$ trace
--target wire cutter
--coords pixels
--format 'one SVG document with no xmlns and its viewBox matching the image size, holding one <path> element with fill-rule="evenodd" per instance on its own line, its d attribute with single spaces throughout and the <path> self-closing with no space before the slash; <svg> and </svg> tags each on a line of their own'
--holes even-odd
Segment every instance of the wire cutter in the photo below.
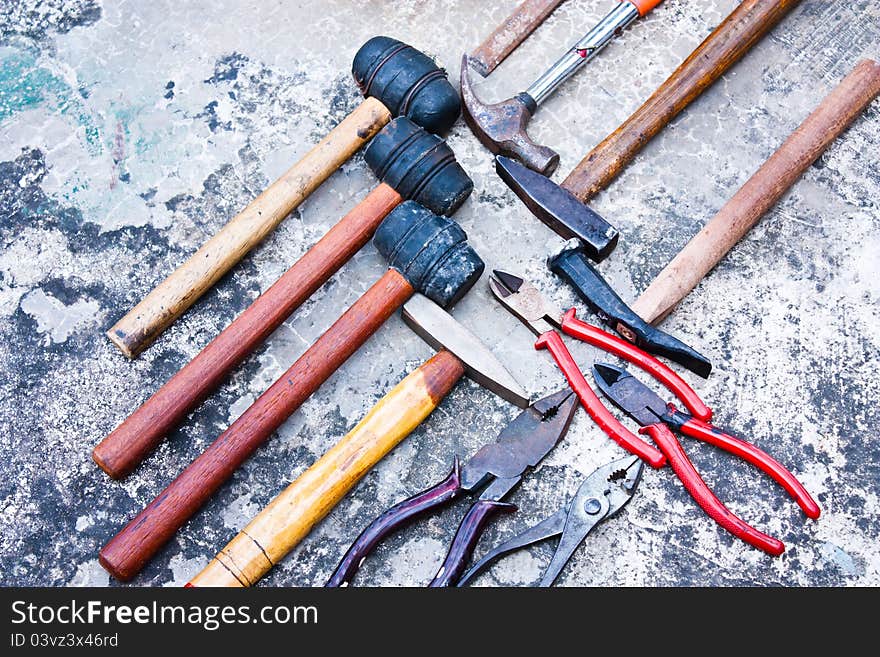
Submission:
<svg viewBox="0 0 880 657">
<path fill-rule="evenodd" d="M 819 507 L 795 476 L 776 460 L 758 448 L 707 423 L 677 410 L 673 404 L 667 404 L 646 385 L 623 369 L 608 364 L 596 363 L 593 367 L 593 374 L 599 388 L 612 402 L 642 426 L 638 433 L 649 435 L 660 448 L 673 470 L 697 503 L 711 518 L 728 531 L 749 544 L 775 556 L 781 554 L 785 549 L 782 542 L 752 527 L 732 513 L 712 492 L 696 470 L 673 433 L 678 433 L 702 440 L 742 458 L 767 474 L 790 494 L 809 518 L 816 519 L 821 515 Z"/>
<path fill-rule="evenodd" d="M 566 434 L 577 406 L 574 394 L 566 389 L 536 401 L 516 417 L 501 433 L 495 442 L 484 446 L 461 468 L 457 456 L 452 471 L 443 481 L 386 510 L 365 529 L 349 549 L 328 582 L 327 587 L 347 586 L 365 558 L 387 534 L 430 510 L 448 503 L 465 493 L 478 493 L 479 497 L 463 518 L 444 562 L 429 587 L 455 586 L 465 568 L 489 518 L 497 512 L 513 512 L 517 507 L 502 501 L 520 482 L 527 471 L 536 466 Z"/>
<path fill-rule="evenodd" d="M 479 573 L 499 558 L 516 550 L 561 535 L 553 556 L 538 586 L 548 587 L 553 584 L 575 551 L 593 529 L 602 522 L 616 515 L 632 498 L 640 481 L 644 466 L 642 461 L 636 457 L 629 456 L 608 463 L 598 468 L 585 479 L 571 500 L 563 507 L 541 522 L 504 542 L 491 550 L 464 574 L 458 583 L 459 587 L 466 585 Z"/>
<path fill-rule="evenodd" d="M 711 420 L 712 411 L 680 376 L 663 363 L 635 345 L 592 325 L 577 319 L 573 308 L 564 313 L 544 298 L 540 291 L 531 284 L 512 274 L 495 270 L 489 281 L 490 290 L 500 303 L 539 336 L 535 344 L 536 349 L 548 349 L 591 418 L 613 439 L 630 452 L 657 469 L 666 463 L 665 455 L 655 447 L 640 439 L 617 420 L 596 396 L 556 329 L 560 328 L 565 333 L 618 356 L 644 370 L 661 382 L 677 396 L 694 417 L 704 421 Z"/>
</svg>

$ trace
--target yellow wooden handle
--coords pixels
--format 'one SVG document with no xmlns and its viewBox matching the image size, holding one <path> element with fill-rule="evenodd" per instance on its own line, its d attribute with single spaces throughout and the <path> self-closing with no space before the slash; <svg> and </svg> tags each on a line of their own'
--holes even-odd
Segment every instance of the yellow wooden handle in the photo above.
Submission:
<svg viewBox="0 0 880 657">
<path fill-rule="evenodd" d="M 464 365 L 451 352 L 441 351 L 405 378 L 379 401 L 360 423 L 272 501 L 189 583 L 193 586 L 242 587 L 252 585 L 304 538 L 309 532 L 369 470 L 427 417 L 464 373 Z"/>
<path fill-rule="evenodd" d="M 266 237 L 282 220 L 391 119 L 390 111 L 377 99 L 367 98 L 320 142 L 227 224 L 111 328 L 107 332 L 108 337 L 130 359 L 138 354 L 258 243 Z"/>
</svg>

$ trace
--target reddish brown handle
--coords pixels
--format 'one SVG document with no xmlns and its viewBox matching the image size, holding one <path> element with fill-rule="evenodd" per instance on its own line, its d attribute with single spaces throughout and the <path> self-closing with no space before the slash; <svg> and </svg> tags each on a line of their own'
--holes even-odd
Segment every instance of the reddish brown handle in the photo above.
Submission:
<svg viewBox="0 0 880 657">
<path fill-rule="evenodd" d="M 368 241 L 382 220 L 402 199 L 394 189 L 382 183 L 334 226 L 274 284 L 139 408 L 94 448 L 92 456 L 96 463 L 112 478 L 121 478 L 137 466 L 158 444 L 175 427 L 222 383 L 230 371 L 240 363 Z"/>
<path fill-rule="evenodd" d="M 300 358 L 148 506 L 101 550 L 100 563 L 117 579 L 128 580 L 138 573 L 147 562 L 232 474 L 341 364 L 345 362 L 414 291 L 409 282 L 396 270 L 390 269 L 323 334 Z"/>
<path fill-rule="evenodd" d="M 663 453 L 673 470 L 697 504 L 717 523 L 733 535 L 773 556 L 779 556 L 785 548 L 782 542 L 754 528 L 734 514 L 717 498 L 698 473 L 675 437 L 665 424 L 660 423 L 640 428 L 639 433 L 650 435 Z"/>
<path fill-rule="evenodd" d="M 691 102 L 730 68 L 800 0 L 744 0 L 701 44 L 654 93 L 651 97 L 614 132 L 593 149 L 566 178 L 562 185 L 585 203 L 607 186 L 635 156 L 639 150 Z"/>
</svg>

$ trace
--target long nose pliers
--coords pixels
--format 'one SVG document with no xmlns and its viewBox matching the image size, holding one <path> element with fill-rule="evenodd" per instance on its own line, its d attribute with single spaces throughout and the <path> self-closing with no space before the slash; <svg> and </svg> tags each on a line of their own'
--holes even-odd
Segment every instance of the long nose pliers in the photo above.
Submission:
<svg viewBox="0 0 880 657">
<path fill-rule="evenodd" d="M 567 433 L 577 406 L 574 394 L 566 389 L 536 401 L 516 417 L 501 433 L 495 443 L 485 445 L 461 467 L 456 456 L 452 472 L 441 482 L 391 507 L 375 519 L 352 544 L 326 585 L 332 587 L 348 586 L 365 558 L 385 536 L 427 512 L 450 502 L 463 494 L 474 493 L 480 495 L 464 517 L 451 544 L 445 560 L 429 587 L 452 587 L 458 582 L 489 519 L 498 512 L 513 512 L 517 507 L 502 501 L 520 482 L 525 474 L 539 463 Z"/>
<path fill-rule="evenodd" d="M 598 468 L 585 479 L 569 502 L 543 521 L 500 544 L 488 552 L 462 576 L 458 583 L 460 587 L 466 585 L 478 574 L 499 558 L 524 547 L 558 536 L 560 540 L 552 558 L 538 586 L 549 587 L 555 582 L 574 552 L 592 530 L 602 522 L 615 516 L 632 498 L 638 486 L 644 467 L 642 461 L 636 457 L 629 456 L 608 463 Z"/>
</svg>

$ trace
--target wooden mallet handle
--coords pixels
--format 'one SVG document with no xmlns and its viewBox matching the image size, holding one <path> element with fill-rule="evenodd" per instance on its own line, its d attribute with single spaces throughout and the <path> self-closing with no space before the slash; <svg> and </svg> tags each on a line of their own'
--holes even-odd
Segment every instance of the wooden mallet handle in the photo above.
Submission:
<svg viewBox="0 0 880 657">
<path fill-rule="evenodd" d="M 320 520 L 343 498 L 362 477 L 430 414 L 465 372 L 462 362 L 445 349 L 436 354 L 389 391 L 353 429 L 273 500 L 234 538 L 209 563 L 190 583 L 194 586 L 244 587 L 253 585 L 303 539 Z"/>
<path fill-rule="evenodd" d="M 793 7 L 801 0 L 744 0 L 691 54 L 654 93 L 650 98 L 610 135 L 594 148 L 572 171 L 561 185 L 585 203 L 605 188 L 650 140 L 693 100 L 727 71 Z"/>
<path fill-rule="evenodd" d="M 110 434 L 93 449 L 93 459 L 112 478 L 121 478 L 133 469 L 218 386 L 224 381 L 228 373 L 255 349 L 335 272 L 369 240 L 384 217 L 402 201 L 400 194 L 383 182 L 334 226 L 261 296 Z"/>
<path fill-rule="evenodd" d="M 646 321 L 657 323 L 668 315 L 673 309 L 776 202 L 820 155 L 880 93 L 880 63 L 865 58 L 823 100 L 819 105 L 688 244 L 667 265 L 631 307 Z"/>
<path fill-rule="evenodd" d="M 391 112 L 378 100 L 368 97 L 348 116 L 302 158 L 228 223 L 112 327 L 106 332 L 109 339 L 129 358 L 135 357 L 255 246 L 276 228 L 278 224 L 391 119 Z"/>
<path fill-rule="evenodd" d="M 397 270 L 390 269 L 338 319 L 309 349 L 183 472 L 100 551 L 99 562 L 117 579 L 128 580 L 140 571 L 146 563 L 234 472 L 313 392 L 373 334 L 383 322 L 413 294 L 414 288 Z"/>
</svg>

